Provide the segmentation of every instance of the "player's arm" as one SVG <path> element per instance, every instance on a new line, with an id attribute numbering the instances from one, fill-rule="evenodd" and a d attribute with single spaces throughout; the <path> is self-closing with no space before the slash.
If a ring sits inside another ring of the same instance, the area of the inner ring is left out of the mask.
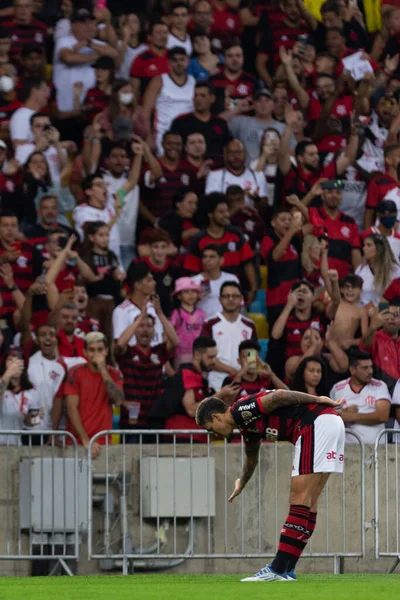
<path id="1" fill-rule="evenodd" d="M 234 498 L 242 492 L 245 486 L 252 476 L 257 466 L 259 457 L 259 453 L 261 441 L 260 442 L 245 446 L 245 458 L 242 471 L 240 478 L 236 480 L 234 490 L 230 497 L 229 496 L 228 502 L 232 502 Z"/>
<path id="2" fill-rule="evenodd" d="M 315 396 L 305 393 L 296 391 L 280 389 L 265 395 L 261 396 L 260 401 L 261 407 L 264 413 L 269 413 L 280 408 L 294 406 L 294 405 L 315 404 L 323 404 L 338 408 L 343 404 L 342 400 L 333 400 L 326 396 Z"/>

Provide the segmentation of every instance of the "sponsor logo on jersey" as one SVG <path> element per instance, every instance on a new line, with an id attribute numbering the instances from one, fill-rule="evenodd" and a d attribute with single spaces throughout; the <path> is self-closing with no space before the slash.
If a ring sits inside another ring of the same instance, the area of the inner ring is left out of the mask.
<path id="1" fill-rule="evenodd" d="M 342 463 L 344 459 L 344 455 L 342 454 L 338 455 L 336 451 L 332 450 L 333 451 L 328 452 L 326 456 L 327 461 L 332 460 L 338 460 Z"/>
<path id="2" fill-rule="evenodd" d="M 256 402 L 252 402 L 249 404 L 243 405 L 238 408 L 238 412 L 247 411 L 251 410 L 256 408 Z"/>
<path id="3" fill-rule="evenodd" d="M 243 411 L 241 414 L 243 420 L 247 421 L 252 418 L 253 415 L 252 414 L 250 411 Z"/>

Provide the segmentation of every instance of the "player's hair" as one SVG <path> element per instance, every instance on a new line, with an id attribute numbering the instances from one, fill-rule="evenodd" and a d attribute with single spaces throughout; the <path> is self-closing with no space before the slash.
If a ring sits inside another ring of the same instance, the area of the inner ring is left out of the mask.
<path id="1" fill-rule="evenodd" d="M 214 339 L 209 337 L 203 336 L 199 336 L 194 340 L 192 348 L 193 352 L 201 352 L 208 349 L 209 348 L 213 348 L 217 345 Z"/>
<path id="2" fill-rule="evenodd" d="M 208 194 L 205 198 L 205 204 L 207 208 L 207 214 L 214 212 L 218 205 L 224 203 L 224 204 L 228 204 L 226 196 L 221 192 L 215 192 Z"/>
<path id="3" fill-rule="evenodd" d="M 325 374 L 325 364 L 319 356 L 312 355 L 304 358 L 299 364 L 296 370 L 291 383 L 291 389 L 298 390 L 296 391 L 307 393 L 304 376 L 305 369 L 309 363 L 314 362 L 320 364 L 322 371 L 321 379 L 316 388 L 317 395 L 326 395 Z"/>
<path id="4" fill-rule="evenodd" d="M 314 146 L 315 144 L 313 141 L 309 140 L 303 140 L 296 145 L 295 150 L 295 155 L 296 157 L 303 156 L 305 153 L 308 147 L 312 145 Z M 290 212 L 289 210 L 285 212 Z"/>
<path id="5" fill-rule="evenodd" d="M 392 144 L 385 147 L 384 152 L 384 157 L 385 159 L 389 156 L 394 152 L 398 150 L 400 150 L 400 144 Z"/>
<path id="6" fill-rule="evenodd" d="M 233 280 L 231 281 L 227 281 L 222 284 L 220 290 L 220 297 L 221 297 L 226 287 L 234 287 L 241 293 L 239 294 L 243 294 L 240 284 Z"/>
<path id="7" fill-rule="evenodd" d="M 87 348 L 90 343 L 101 342 L 104 344 L 105 348 L 108 348 L 108 344 L 106 336 L 101 332 L 90 332 L 85 336 L 84 341 L 84 346 L 86 350 Z"/>
<path id="8" fill-rule="evenodd" d="M 126 282 L 129 287 L 133 291 L 135 283 L 144 280 L 150 272 L 149 266 L 145 263 L 131 263 L 128 269 L 127 273 Z"/>
<path id="9" fill-rule="evenodd" d="M 165 231 L 161 229 L 154 229 L 149 233 L 148 238 L 148 243 L 150 246 L 153 244 L 160 242 L 164 242 L 168 244 L 171 243 L 171 239 L 168 233 Z"/>
<path id="10" fill-rule="evenodd" d="M 211 396 L 211 397 L 204 399 L 199 405 L 196 412 L 195 418 L 196 422 L 200 427 L 204 427 L 206 423 L 211 422 L 213 414 L 225 414 L 229 407 L 224 401 L 217 397 Z"/>
<path id="11" fill-rule="evenodd" d="M 214 244 L 210 244 L 203 248 L 201 252 L 201 256 L 203 256 L 206 251 L 208 250 L 216 252 L 218 256 L 222 258 L 224 255 L 224 251 L 222 245 Z"/>
<path id="12" fill-rule="evenodd" d="M 337 16 L 341 15 L 338 7 L 335 1 L 329 0 L 328 0 L 321 6 L 320 10 L 321 14 L 332 12 L 336 14 Z"/>
<path id="13" fill-rule="evenodd" d="M 42 85 L 42 84 L 47 82 L 45 80 L 39 77 L 31 77 L 27 78 L 24 78 L 22 84 L 21 98 L 24 103 L 29 97 L 34 89 L 39 89 Z"/>
<path id="14" fill-rule="evenodd" d="M 312 293 L 314 293 L 314 289 L 312 285 L 308 280 L 304 279 L 301 279 L 294 282 L 291 287 L 291 291 L 295 291 L 297 289 L 301 287 L 301 285 L 305 285 Z"/>
<path id="15" fill-rule="evenodd" d="M 343 287 L 344 285 L 349 284 L 353 287 L 362 289 L 363 285 L 363 279 L 359 276 L 354 274 L 350 274 L 346 276 L 340 281 L 340 287 Z"/>
<path id="16" fill-rule="evenodd" d="M 352 347 L 348 350 L 349 366 L 350 367 L 356 367 L 358 363 L 358 362 L 366 360 L 372 360 L 372 358 L 370 354 L 364 351 L 363 351 L 356 347 Z"/>
<path id="17" fill-rule="evenodd" d="M 241 352 L 247 350 L 255 350 L 260 353 L 261 349 L 261 348 L 258 342 L 254 340 L 244 340 L 239 344 L 238 349 L 239 356 Z"/>
<path id="18" fill-rule="evenodd" d="M 195 89 L 203 88 L 207 88 L 210 94 L 211 95 L 215 95 L 215 88 L 210 82 L 206 81 L 199 81 L 201 82 L 197 82 L 195 86 Z"/>

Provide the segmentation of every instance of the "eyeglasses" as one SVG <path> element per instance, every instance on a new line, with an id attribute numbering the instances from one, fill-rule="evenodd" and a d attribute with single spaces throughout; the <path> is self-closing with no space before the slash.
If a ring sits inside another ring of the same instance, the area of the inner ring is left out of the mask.
<path id="1" fill-rule="evenodd" d="M 224 299 L 230 299 L 228 298 L 235 299 L 240 299 L 242 296 L 239 294 L 224 294 L 220 297 Z"/>

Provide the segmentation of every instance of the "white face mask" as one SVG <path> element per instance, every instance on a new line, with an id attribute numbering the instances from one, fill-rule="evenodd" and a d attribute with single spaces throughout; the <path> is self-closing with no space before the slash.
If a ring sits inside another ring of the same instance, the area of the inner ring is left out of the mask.
<path id="1" fill-rule="evenodd" d="M 122 104 L 127 105 L 131 104 L 134 98 L 134 96 L 133 92 L 128 92 L 124 93 L 120 93 L 119 96 L 119 100 Z"/>
<path id="2" fill-rule="evenodd" d="M 0 92 L 7 93 L 13 90 L 14 88 L 14 82 L 12 78 L 9 76 L 5 75 L 0 77 Z"/>

